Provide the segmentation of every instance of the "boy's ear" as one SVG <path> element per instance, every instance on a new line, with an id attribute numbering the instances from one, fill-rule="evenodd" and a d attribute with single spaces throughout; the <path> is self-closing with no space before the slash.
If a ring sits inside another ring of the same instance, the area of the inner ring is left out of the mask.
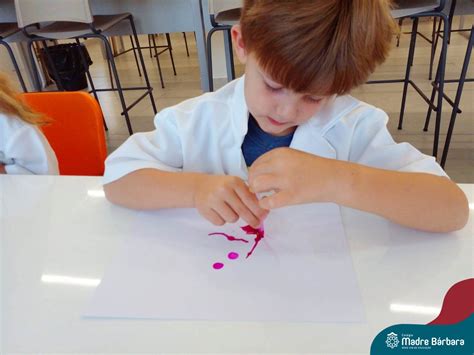
<path id="1" fill-rule="evenodd" d="M 245 64 L 247 59 L 247 52 L 246 52 L 240 25 L 234 25 L 231 30 L 231 34 L 234 48 L 236 53 L 239 60 L 242 64 Z"/>

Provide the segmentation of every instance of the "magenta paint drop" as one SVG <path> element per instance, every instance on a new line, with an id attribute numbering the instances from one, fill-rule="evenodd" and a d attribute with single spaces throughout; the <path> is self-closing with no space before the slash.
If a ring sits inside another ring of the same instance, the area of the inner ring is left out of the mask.
<path id="1" fill-rule="evenodd" d="M 231 260 L 234 260 L 238 258 L 239 256 L 239 254 L 235 252 L 231 252 L 228 254 L 228 258 Z"/>
<path id="2" fill-rule="evenodd" d="M 217 262 L 213 264 L 213 268 L 217 270 L 222 269 L 224 266 L 224 264 L 219 262 Z"/>
<path id="3" fill-rule="evenodd" d="M 233 236 L 229 235 L 225 233 L 222 233 L 217 232 L 213 233 L 210 233 L 207 235 L 212 236 L 223 236 L 227 238 L 227 240 L 232 241 L 241 241 L 247 243 L 248 243 L 248 240 L 241 238 L 237 238 Z"/>
<path id="4" fill-rule="evenodd" d="M 247 234 L 251 234 L 255 235 L 254 244 L 252 248 L 248 254 L 247 254 L 246 258 L 249 258 L 253 253 L 255 249 L 261 240 L 265 237 L 265 233 L 263 227 L 264 226 L 262 226 L 258 228 L 254 228 L 249 225 L 240 228 Z"/>

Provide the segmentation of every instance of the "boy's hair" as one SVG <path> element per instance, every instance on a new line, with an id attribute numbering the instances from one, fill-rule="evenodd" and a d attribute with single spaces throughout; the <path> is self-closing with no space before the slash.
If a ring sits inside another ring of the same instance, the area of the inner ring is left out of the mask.
<path id="1" fill-rule="evenodd" d="M 244 0 L 240 23 L 246 52 L 253 54 L 264 71 L 276 82 L 296 92 L 306 92 L 323 95 L 338 94 L 346 94 L 353 88 L 364 83 L 377 65 L 383 62 L 388 54 L 392 37 L 396 27 L 390 13 L 390 0 Z"/>
<path id="2" fill-rule="evenodd" d="M 50 122 L 50 120 L 42 115 L 35 112 L 28 106 L 19 99 L 19 93 L 14 89 L 12 84 L 6 75 L 0 72 L 0 113 L 8 114 L 9 115 L 14 116 L 28 123 L 36 125 L 42 125 L 46 124 Z"/>

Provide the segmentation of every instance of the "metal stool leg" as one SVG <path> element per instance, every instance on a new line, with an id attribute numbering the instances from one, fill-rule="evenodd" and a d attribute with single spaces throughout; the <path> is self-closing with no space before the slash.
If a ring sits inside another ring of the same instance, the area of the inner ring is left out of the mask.
<path id="1" fill-rule="evenodd" d="M 185 32 L 181 32 L 183 33 L 183 37 L 184 39 L 185 45 L 187 56 L 188 57 L 190 56 L 189 51 L 187 40 L 186 34 Z"/>
<path id="2" fill-rule="evenodd" d="M 7 42 L 1 39 L 0 40 L 0 44 L 4 46 L 6 49 L 9 55 L 13 65 L 19 81 L 22 88 L 23 92 L 28 92 L 24 81 L 22 76 L 18 65 L 13 52 L 11 48 Z"/>
<path id="3" fill-rule="evenodd" d="M 436 36 L 434 36 L 434 40 L 432 37 L 431 54 L 430 59 L 429 78 L 430 81 L 432 78 L 432 73 L 434 58 L 436 53 L 438 41 L 439 41 L 439 37 L 441 37 L 441 20 L 436 31 Z M 448 44 L 450 44 L 451 35 L 452 21 L 454 15 L 454 11 L 456 6 L 456 0 L 452 0 L 450 8 L 448 18 L 449 26 Z M 434 17 L 434 24 L 436 24 L 436 17 Z"/>
<path id="4" fill-rule="evenodd" d="M 88 80 L 91 87 L 91 91 L 98 102 L 100 102 L 99 101 L 94 84 L 89 69 L 88 70 L 89 65 L 87 62 L 86 58 L 82 50 L 79 50 L 80 55 L 82 64 L 83 64 L 84 68 L 86 71 L 86 75 Z M 80 41 L 77 37 L 75 40 L 78 45 L 81 45 Z"/>
<path id="5" fill-rule="evenodd" d="M 170 34 L 168 33 L 166 33 L 166 37 L 167 41 L 168 49 L 170 56 L 172 64 L 173 71 L 175 76 L 177 75 L 175 65 L 173 56 L 172 51 L 172 47 L 170 38 Z"/>
<path id="6" fill-rule="evenodd" d="M 423 131 L 428 131 L 430 121 L 433 110 L 437 111 L 436 110 L 436 106 L 434 104 L 440 78 L 440 68 L 438 64 L 437 71 L 435 76 L 435 80 L 431 83 L 433 88 L 432 89 L 431 97 L 430 97 L 429 101 L 431 104 L 429 105 L 425 121 L 425 125 L 424 126 Z M 445 94 L 444 95 L 443 94 L 444 98 L 451 106 L 454 106 L 454 102 Z M 462 111 L 458 108 L 456 109 L 457 113 L 461 113 Z"/>
<path id="7" fill-rule="evenodd" d="M 140 77 L 142 76 L 136 53 L 136 48 L 133 41 L 132 36 L 129 36 L 132 47 L 133 55 L 134 53 L 135 62 L 137 67 L 138 73 Z"/>
<path id="8" fill-rule="evenodd" d="M 454 16 L 454 12 L 456 7 L 456 4 L 457 0 L 452 0 L 448 17 L 449 27 L 448 44 L 450 44 L 451 34 L 452 25 L 452 21 Z"/>
<path id="9" fill-rule="evenodd" d="M 151 39 L 153 35 L 152 34 L 148 34 L 148 46 L 150 57 L 150 59 L 153 58 L 152 50 L 152 46 Z"/>
<path id="10" fill-rule="evenodd" d="M 112 73 L 112 69 L 110 63 L 111 62 L 107 60 L 108 69 L 109 73 L 109 79 L 112 90 L 113 88 L 114 90 L 115 86 Z"/>
<path id="11" fill-rule="evenodd" d="M 447 53 L 447 49 L 449 34 L 449 24 L 447 16 L 443 13 L 438 14 L 443 22 L 443 39 L 439 62 L 440 71 L 439 74 L 439 84 L 437 105 L 436 116 L 436 120 L 434 136 L 433 149 L 433 156 L 437 158 L 438 149 L 439 137 L 441 121 L 444 90 L 444 84 L 446 61 Z"/>
<path id="12" fill-rule="evenodd" d="M 141 64 L 144 78 L 147 86 L 148 92 L 154 113 L 156 114 L 157 112 L 156 104 L 155 103 L 153 93 L 152 94 L 153 89 L 150 83 L 145 64 L 139 41 L 138 35 L 135 26 L 132 16 L 130 16 L 129 19 L 130 25 L 133 33 L 133 37 L 134 37 L 138 54 Z"/>
<path id="13" fill-rule="evenodd" d="M 404 17 L 403 19 L 403 17 L 399 19 L 398 24 L 400 32 L 397 35 L 397 40 L 396 47 L 399 47 L 402 30 L 402 26 Z"/>
<path id="14" fill-rule="evenodd" d="M 129 134 L 133 134 L 133 131 L 128 113 L 122 88 L 115 63 L 113 53 L 109 43 L 106 37 L 100 34 L 96 36 L 102 40 L 105 48 L 106 49 L 107 59 L 110 63 L 111 71 L 114 77 L 121 104 L 123 110 L 123 114 L 125 118 Z"/>
<path id="15" fill-rule="evenodd" d="M 95 87 L 93 82 L 92 77 L 88 68 L 88 64 L 85 56 L 82 50 L 79 50 L 80 55 L 83 66 L 86 68 L 86 75 L 89 82 L 91 88 L 91 92 L 92 92 L 96 100 L 99 104 L 99 106 L 101 106 Z M 103 124 L 106 131 L 108 131 L 108 127 L 105 120 L 104 116 L 102 115 Z M 81 45 L 80 41 L 77 37 L 75 41 L 79 45 Z"/>
<path id="16" fill-rule="evenodd" d="M 157 63 L 159 73 L 160 77 L 161 85 L 162 88 L 165 88 L 163 78 L 161 67 L 159 59 L 159 55 L 157 49 L 156 41 L 154 35 L 152 38 L 153 43 L 153 47 L 155 51 L 155 55 Z"/>
<path id="17" fill-rule="evenodd" d="M 472 26 L 468 44 L 462 68 L 458 86 L 454 103 L 452 111 L 448 129 L 445 144 L 443 150 L 441 161 L 440 165 L 444 168 L 446 162 L 450 144 L 454 127 L 460 101 L 467 72 L 472 52 L 472 48 L 474 44 L 474 26 Z"/>
<path id="18" fill-rule="evenodd" d="M 398 128 L 400 130 L 402 129 L 404 113 L 406 101 L 408 85 L 410 81 L 410 76 L 411 66 L 413 62 L 416 40 L 418 24 L 418 18 L 414 18 L 413 21 L 411 37 L 409 50 L 409 54 L 407 62 L 402 98 L 400 113 Z"/>
<path id="19" fill-rule="evenodd" d="M 437 86 L 439 81 L 440 69 L 439 65 L 438 65 L 434 83 L 431 85 L 433 85 L 432 94 L 431 92 L 430 102 L 433 103 L 435 99 L 437 90 Z M 425 125 L 424 126 L 423 131 L 428 131 L 431 115 L 433 108 L 431 105 L 428 105 L 428 109 L 427 114 L 425 121 Z"/>
<path id="20" fill-rule="evenodd" d="M 438 40 L 440 35 L 440 31 L 441 21 L 438 25 L 437 20 L 435 16 L 433 19 L 432 37 L 431 40 L 431 50 L 430 54 L 429 71 L 428 79 L 432 81 L 432 76 L 434 61 L 435 56 L 437 47 Z"/>
<path id="21" fill-rule="evenodd" d="M 209 90 L 210 92 L 214 91 L 213 75 L 212 58 L 212 35 L 213 35 L 215 31 L 219 30 L 219 28 L 215 27 L 213 29 L 212 27 L 208 33 L 206 42 L 207 54 L 208 73 L 209 85 Z"/>
<path id="22" fill-rule="evenodd" d="M 41 79 L 40 81 L 38 69 L 36 65 L 36 63 L 33 46 L 34 40 L 30 40 L 27 45 L 28 49 L 28 53 L 30 60 L 30 61 L 32 68 L 33 77 L 34 83 L 33 83 L 36 90 L 37 91 L 41 92 L 42 90 Z"/>
<path id="23" fill-rule="evenodd" d="M 230 29 L 226 29 L 225 31 L 224 29 L 224 39 L 226 51 L 226 61 L 227 77 L 228 81 L 231 81 L 235 79 L 235 72 L 233 55 L 233 51 L 231 35 Z"/>

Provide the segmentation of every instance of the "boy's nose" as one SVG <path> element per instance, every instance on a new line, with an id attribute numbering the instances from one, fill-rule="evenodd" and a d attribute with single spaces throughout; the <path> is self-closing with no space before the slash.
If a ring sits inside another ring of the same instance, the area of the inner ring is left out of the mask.
<path id="1" fill-rule="evenodd" d="M 278 118 L 279 118 L 284 121 L 290 121 L 296 119 L 297 114 L 298 110 L 296 104 L 292 102 L 280 102 L 277 107 L 277 112 Z"/>

